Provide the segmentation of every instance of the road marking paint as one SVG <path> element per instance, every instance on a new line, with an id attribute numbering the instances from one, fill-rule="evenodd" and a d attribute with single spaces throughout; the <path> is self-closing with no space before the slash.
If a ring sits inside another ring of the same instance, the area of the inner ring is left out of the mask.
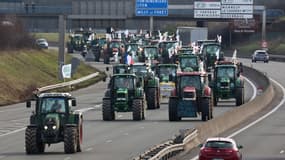
<path id="1" fill-rule="evenodd" d="M 251 86 L 253 89 L 253 95 L 249 101 L 251 101 L 255 98 L 256 98 L 257 93 L 257 89 L 255 85 L 254 86 L 253 82 L 251 82 L 248 78 L 244 77 L 243 77 Z"/>
<path id="2" fill-rule="evenodd" d="M 235 132 L 226 138 L 231 138 L 239 134 L 247 129 L 251 127 L 268 117 L 277 111 L 285 102 L 285 89 L 280 83 L 275 80 L 271 78 L 269 78 L 270 80 L 276 84 L 281 88 L 283 93 L 283 97 L 280 103 L 272 110 L 258 119 L 241 129 Z M 189 160 L 197 160 L 198 158 L 198 156 L 195 157 Z"/>
<path id="3" fill-rule="evenodd" d="M 90 151 L 94 149 L 93 148 L 90 148 L 86 149 L 86 151 Z"/>
<path id="4" fill-rule="evenodd" d="M 106 143 L 112 143 L 112 140 L 107 140 Z"/>
<path id="5" fill-rule="evenodd" d="M 280 154 L 283 154 L 284 152 L 284 150 L 282 150 L 281 149 Z"/>
<path id="6" fill-rule="evenodd" d="M 72 157 L 68 157 L 64 158 L 64 160 L 70 160 L 71 158 Z"/>
<path id="7" fill-rule="evenodd" d="M 16 133 L 22 131 L 26 129 L 27 128 L 20 128 L 22 129 L 18 129 L 4 134 L 0 135 L 0 137 L 2 137 Z"/>

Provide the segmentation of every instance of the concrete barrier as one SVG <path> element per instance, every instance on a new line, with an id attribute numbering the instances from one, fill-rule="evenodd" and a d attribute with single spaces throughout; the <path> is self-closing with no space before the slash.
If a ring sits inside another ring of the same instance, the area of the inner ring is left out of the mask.
<path id="1" fill-rule="evenodd" d="M 185 147 L 185 151 L 183 152 L 187 152 L 194 147 L 193 142 L 195 142 L 198 144 L 203 142 L 209 137 L 217 136 L 222 133 L 238 125 L 242 122 L 249 118 L 269 105 L 272 100 L 273 100 L 274 94 L 275 93 L 272 85 L 269 79 L 262 73 L 258 71 L 248 67 L 244 66 L 244 72 L 246 76 L 247 77 L 255 82 L 258 86 L 262 86 L 264 90 L 262 94 L 258 96 L 252 101 L 245 104 L 239 107 L 233 109 L 227 112 L 220 116 L 216 117 L 208 122 L 199 124 L 196 128 L 198 131 L 198 135 L 196 139 L 196 141 L 192 141 L 192 144 L 187 144 Z"/>

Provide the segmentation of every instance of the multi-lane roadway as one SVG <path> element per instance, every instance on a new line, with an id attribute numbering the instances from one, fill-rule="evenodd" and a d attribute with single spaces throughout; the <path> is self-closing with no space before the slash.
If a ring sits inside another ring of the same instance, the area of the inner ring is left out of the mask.
<path id="1" fill-rule="evenodd" d="M 105 82 L 100 82 L 97 84 L 71 93 L 77 98 L 78 106 L 76 109 L 84 112 L 84 131 L 83 152 L 76 154 L 64 154 L 63 143 L 52 145 L 46 149 L 45 155 L 35 155 L 31 156 L 25 154 L 24 134 L 25 135 L 24 129 L 28 123 L 29 117 L 33 109 L 26 109 L 24 103 L 2 107 L 0 109 L 0 159 L 24 159 L 30 160 L 33 159 L 44 159 L 48 160 L 57 159 L 68 160 L 70 159 L 111 160 L 115 159 L 120 160 L 124 160 L 131 159 L 144 151 L 150 147 L 171 138 L 178 133 L 180 129 L 184 129 L 191 128 L 200 123 L 205 123 L 200 121 L 200 119 L 187 119 L 180 122 L 168 122 L 168 108 L 167 104 L 163 104 L 159 110 L 151 110 L 146 112 L 146 120 L 138 122 L 131 121 L 131 113 L 116 114 L 118 120 L 109 122 L 102 121 L 101 105 L 102 99 L 107 83 Z M 227 102 L 214 109 L 214 116 L 218 116 L 231 109 L 235 106 L 233 102 Z M 246 101 L 250 100 L 253 95 L 253 87 L 248 83 L 246 83 Z M 101 63 L 90 62 L 91 65 L 100 69 L 104 70 L 106 66 Z M 269 65 L 273 65 L 276 63 L 269 63 Z"/>

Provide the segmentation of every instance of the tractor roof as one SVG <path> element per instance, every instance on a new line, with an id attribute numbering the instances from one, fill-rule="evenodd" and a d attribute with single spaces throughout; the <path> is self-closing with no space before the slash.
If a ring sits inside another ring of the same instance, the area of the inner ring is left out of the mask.
<path id="1" fill-rule="evenodd" d="M 42 98 L 45 97 L 69 97 L 69 98 L 73 96 L 69 93 L 58 93 L 54 92 L 52 93 L 41 93 L 38 97 Z"/>
<path id="2" fill-rule="evenodd" d="M 178 67 L 177 64 L 158 64 L 158 67 Z"/>
<path id="3" fill-rule="evenodd" d="M 198 72 L 177 72 L 177 75 L 180 76 L 200 76 L 204 73 Z"/>

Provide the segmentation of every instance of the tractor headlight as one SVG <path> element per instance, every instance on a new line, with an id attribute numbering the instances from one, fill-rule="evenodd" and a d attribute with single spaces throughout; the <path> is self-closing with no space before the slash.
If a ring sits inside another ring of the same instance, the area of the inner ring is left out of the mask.
<path id="1" fill-rule="evenodd" d="M 52 126 L 52 129 L 55 130 L 57 128 L 54 124 L 54 126 Z"/>
<path id="2" fill-rule="evenodd" d="M 48 126 L 44 126 L 44 130 L 47 130 L 48 128 Z"/>

